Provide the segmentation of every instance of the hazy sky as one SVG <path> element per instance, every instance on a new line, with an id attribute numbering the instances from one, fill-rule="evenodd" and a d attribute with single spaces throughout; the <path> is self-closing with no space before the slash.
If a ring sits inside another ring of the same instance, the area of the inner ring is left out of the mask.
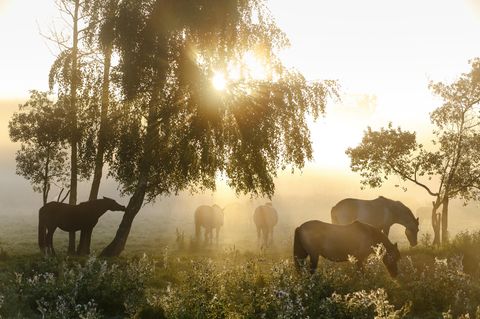
<path id="1" fill-rule="evenodd" d="M 451 79 L 457 74 L 468 69 L 468 59 L 480 56 L 480 9 L 480 0 L 404 0 L 400 1 L 382 0 L 269 0 L 268 3 L 277 22 L 291 40 L 292 47 L 281 54 L 286 62 L 303 72 L 308 79 L 337 79 L 341 85 L 343 98 L 341 102 L 329 106 L 326 116 L 312 127 L 312 136 L 314 143 L 315 161 L 309 166 L 349 171 L 348 160 L 344 153 L 345 149 L 358 143 L 367 125 L 385 125 L 390 119 L 396 125 L 425 132 L 429 131 L 428 113 L 440 103 L 432 97 L 427 87 L 430 80 L 438 81 Z M 57 15 L 53 0 L 0 0 L 0 101 L 25 99 L 30 89 L 47 89 L 48 70 L 54 58 L 55 46 L 48 47 L 47 41 L 39 35 L 39 28 L 47 33 Z M 0 141 L 3 145 L 7 141 L 6 128 L 2 127 Z M 2 118 L 0 122 L 5 126 L 8 119 Z M 1 112 L 0 116 L 9 116 L 10 112 Z"/>

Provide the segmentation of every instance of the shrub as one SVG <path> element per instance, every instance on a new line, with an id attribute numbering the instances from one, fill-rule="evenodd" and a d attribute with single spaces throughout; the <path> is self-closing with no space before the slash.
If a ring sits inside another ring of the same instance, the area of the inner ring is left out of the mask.
<path id="1" fill-rule="evenodd" d="M 24 301 L 31 309 L 41 314 L 43 318 L 99 318 L 103 315 L 110 316 L 127 314 L 131 317 L 145 305 L 145 292 L 147 283 L 153 272 L 153 263 L 145 256 L 138 259 L 133 259 L 125 263 L 112 263 L 92 257 L 88 258 L 84 264 L 67 260 L 58 260 L 52 264 L 52 260 L 46 260 L 48 271 L 40 271 L 29 274 L 15 273 L 15 285 L 19 299 Z"/>

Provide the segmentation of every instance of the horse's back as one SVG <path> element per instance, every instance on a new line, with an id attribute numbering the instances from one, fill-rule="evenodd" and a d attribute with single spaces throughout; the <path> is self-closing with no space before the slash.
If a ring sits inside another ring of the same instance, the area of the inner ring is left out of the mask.
<path id="1" fill-rule="evenodd" d="M 385 223 L 386 217 L 388 210 L 386 201 L 389 200 L 382 197 L 372 200 L 366 200 L 349 198 L 342 200 L 333 207 L 331 212 L 332 218 L 332 222 L 336 224 L 340 224 L 344 225 L 349 224 L 356 220 L 357 220 L 363 223 L 369 224 L 377 228 L 382 228 Z"/>
<path id="2" fill-rule="evenodd" d="M 263 226 L 268 226 L 272 227 L 276 225 L 278 222 L 278 216 L 277 211 L 271 206 L 273 205 L 262 205 L 260 206 L 259 206 L 255 209 L 253 218 L 256 225 L 260 227 Z"/>
<path id="3" fill-rule="evenodd" d="M 352 223 L 353 221 L 357 219 L 358 205 L 361 204 L 360 200 L 351 198 L 347 198 L 340 201 L 332 208 L 331 213 L 332 223 L 337 224 L 341 224 L 343 225 Z"/>
<path id="4" fill-rule="evenodd" d="M 40 208 L 39 213 L 40 215 L 44 216 L 61 214 L 66 211 L 71 210 L 73 206 L 71 205 L 59 202 L 56 202 L 52 201 L 54 202 L 49 202 Z"/>
<path id="5" fill-rule="evenodd" d="M 347 225 L 339 225 L 326 223 L 316 220 L 305 222 L 305 223 L 298 227 L 298 239 L 307 252 L 315 254 L 319 254 L 328 259 L 335 261 L 344 261 L 348 259 L 348 255 L 354 255 L 363 249 L 370 249 L 373 239 L 368 227 L 374 228 L 366 224 L 367 228 L 361 223 L 357 221 Z"/>
<path id="6" fill-rule="evenodd" d="M 223 225 L 223 217 L 222 210 L 219 208 L 206 205 L 201 205 L 195 210 L 194 219 L 196 225 L 207 227 L 212 227 L 214 228 L 219 225 Z"/>

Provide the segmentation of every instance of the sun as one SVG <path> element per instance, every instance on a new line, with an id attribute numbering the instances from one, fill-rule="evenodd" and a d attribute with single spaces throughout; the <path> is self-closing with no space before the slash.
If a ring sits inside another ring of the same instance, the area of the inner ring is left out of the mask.
<path id="1" fill-rule="evenodd" d="M 224 91 L 227 85 L 227 79 L 226 79 L 224 74 L 220 72 L 215 72 L 214 77 L 213 75 L 212 82 L 213 86 L 216 90 L 223 91 Z"/>
<path id="2" fill-rule="evenodd" d="M 240 61 L 231 61 L 223 71 L 215 70 L 211 79 L 212 86 L 219 91 L 225 91 L 230 84 L 240 81 L 252 81 L 267 80 L 269 73 L 269 69 L 265 62 L 261 59 L 252 51 L 245 52 Z"/>

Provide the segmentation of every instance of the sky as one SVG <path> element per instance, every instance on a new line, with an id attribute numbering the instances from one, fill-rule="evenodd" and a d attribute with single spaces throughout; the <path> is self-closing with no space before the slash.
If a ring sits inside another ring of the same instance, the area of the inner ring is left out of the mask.
<path id="1" fill-rule="evenodd" d="M 431 131 L 427 114 L 442 102 L 433 97 L 427 86 L 430 81 L 450 81 L 457 75 L 468 70 L 468 60 L 480 56 L 480 0 L 300 0 L 293 1 L 277 0 L 268 0 L 267 3 L 278 25 L 285 31 L 291 42 L 291 47 L 280 54 L 287 65 L 297 68 L 310 80 L 335 79 L 341 86 L 342 100 L 330 103 L 325 116 L 311 125 L 315 160 L 307 165 L 307 169 L 322 169 L 350 174 L 349 159 L 344 153 L 346 148 L 356 146 L 367 126 L 377 127 L 386 125 L 390 121 L 404 129 L 415 130 L 426 136 Z M 8 160 L 0 156 L 0 172 L 10 171 L 14 180 L 14 151 L 17 146 L 8 142 L 7 123 L 17 104 L 25 99 L 31 89 L 47 90 L 48 72 L 56 50 L 39 32 L 48 33 L 58 15 L 53 0 L 0 0 L 0 108 L 0 146 L 9 150 Z"/>

